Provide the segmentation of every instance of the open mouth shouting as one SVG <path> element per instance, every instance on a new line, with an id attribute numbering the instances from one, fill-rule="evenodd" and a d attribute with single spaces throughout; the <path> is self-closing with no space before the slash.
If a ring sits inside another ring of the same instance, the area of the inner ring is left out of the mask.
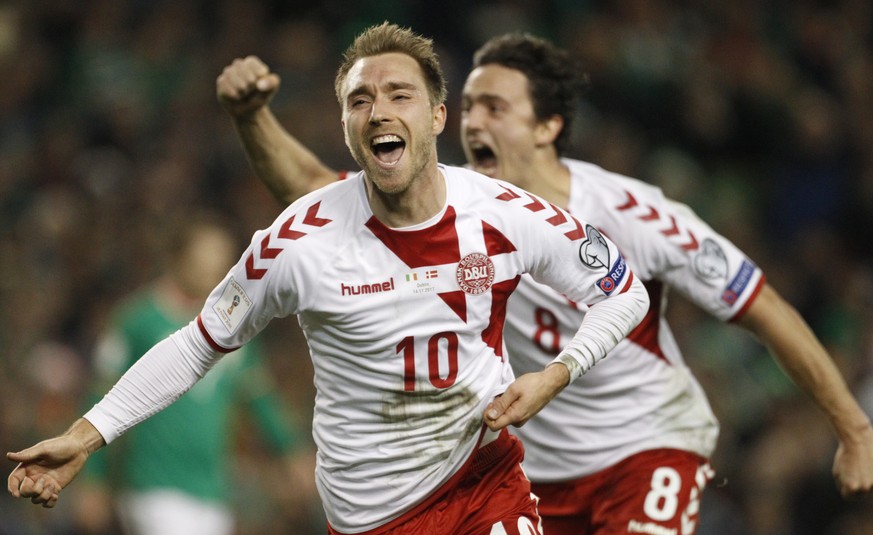
<path id="1" fill-rule="evenodd" d="M 370 148 L 377 162 L 384 168 L 392 168 L 397 165 L 405 151 L 406 143 L 403 139 L 394 134 L 385 134 L 374 137 L 371 141 Z"/>
<path id="2" fill-rule="evenodd" d="M 496 155 L 490 146 L 478 141 L 469 141 L 470 155 L 472 159 L 471 163 L 474 170 L 494 178 L 498 171 L 498 160 Z"/>

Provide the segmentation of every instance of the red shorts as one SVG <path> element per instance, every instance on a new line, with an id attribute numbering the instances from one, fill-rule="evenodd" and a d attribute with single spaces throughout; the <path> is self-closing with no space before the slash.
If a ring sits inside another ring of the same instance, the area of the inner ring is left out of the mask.
<path id="1" fill-rule="evenodd" d="M 520 441 L 504 429 L 498 438 L 478 450 L 464 468 L 464 473 L 435 493 L 433 498 L 412 511 L 379 528 L 364 532 L 368 535 L 542 535 L 541 521 L 537 509 L 537 498 L 531 492 L 530 482 L 522 471 L 523 448 Z M 329 526 L 330 535 L 340 535 Z"/>
<path id="2" fill-rule="evenodd" d="M 715 474 L 707 460 L 693 453 L 671 449 L 657 449 L 636 454 L 611 467 L 586 477 L 566 482 L 532 484 L 533 491 L 540 499 L 539 511 L 542 517 L 544 531 L 549 535 L 578 535 L 582 533 L 602 535 L 637 534 L 692 535 L 696 529 L 702 490 Z"/>

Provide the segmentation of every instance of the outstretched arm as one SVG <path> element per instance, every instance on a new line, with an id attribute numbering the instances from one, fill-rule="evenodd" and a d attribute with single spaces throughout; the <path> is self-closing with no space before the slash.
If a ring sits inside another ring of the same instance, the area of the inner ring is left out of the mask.
<path id="1" fill-rule="evenodd" d="M 869 419 L 857 403 L 834 363 L 810 328 L 797 311 L 768 284 L 764 286 L 760 294 L 739 323 L 756 335 L 786 372 L 801 389 L 811 396 L 828 417 L 835 431 L 839 441 L 832 472 L 844 497 L 873 489 L 873 428 Z"/>
<path id="2" fill-rule="evenodd" d="M 219 100 L 232 119 L 250 164 L 258 177 L 279 201 L 289 204 L 303 195 L 337 180 L 338 173 L 325 165 L 306 147 L 288 133 L 280 124 L 268 105 L 279 88 L 280 80 L 260 59 L 254 56 L 233 60 L 216 80 L 216 91 Z"/>
<path id="3" fill-rule="evenodd" d="M 82 469 L 90 454 L 112 441 L 127 429 L 167 407 L 206 374 L 222 354 L 212 348 L 197 327 L 196 320 L 159 342 L 136 362 L 119 380 L 102 400 L 77 421 L 63 434 L 16 453 L 7 453 L 7 459 L 20 463 L 9 476 L 7 486 L 9 492 L 16 498 L 29 497 L 33 503 L 51 507 L 55 505 L 61 492 Z"/>
<path id="4" fill-rule="evenodd" d="M 60 491 L 68 485 L 81 470 L 90 455 L 106 444 L 103 437 L 91 423 L 84 419 L 79 419 L 62 435 L 46 440 L 19 452 L 11 452 L 6 454 L 7 459 L 19 463 L 8 478 L 8 491 L 16 498 L 30 498 L 34 504 L 41 504 L 47 508 L 55 507 Z"/>

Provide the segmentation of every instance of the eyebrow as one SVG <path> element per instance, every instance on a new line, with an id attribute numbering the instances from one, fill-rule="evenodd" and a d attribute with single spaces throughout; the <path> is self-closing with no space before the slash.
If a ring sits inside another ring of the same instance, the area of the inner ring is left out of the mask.
<path id="1" fill-rule="evenodd" d="M 420 93 L 420 88 L 416 85 L 412 83 L 399 81 L 390 81 L 385 84 L 388 91 L 405 90 L 413 90 Z M 367 89 L 367 85 L 361 85 L 350 91 L 347 98 L 352 98 L 364 94 L 368 94 L 371 92 Z"/>
<path id="2" fill-rule="evenodd" d="M 402 89 L 414 90 L 418 91 L 420 89 L 415 84 L 407 82 L 392 81 L 387 83 L 388 89 L 392 91 Z"/>
<path id="3" fill-rule="evenodd" d="M 499 103 L 509 103 L 509 100 L 501 96 L 495 94 L 487 93 L 482 93 L 475 95 L 471 95 L 467 93 L 463 93 L 461 98 L 465 101 L 474 102 Z"/>

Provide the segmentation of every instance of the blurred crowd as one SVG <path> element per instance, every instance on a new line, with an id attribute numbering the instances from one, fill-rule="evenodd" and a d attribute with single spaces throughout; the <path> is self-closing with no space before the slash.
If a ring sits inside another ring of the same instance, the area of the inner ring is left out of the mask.
<path id="1" fill-rule="evenodd" d="M 406 2 L 395 0 L 339 1 L 5 0 L 0 7 L 0 155 L 0 450 L 12 451 L 59 432 L 82 413 L 95 342 L 113 304 L 161 272 L 166 243 L 191 211 L 211 210 L 237 231 L 241 249 L 255 230 L 268 225 L 282 208 L 254 178 L 231 125 L 215 98 L 215 78 L 232 59 L 255 53 L 283 77 L 273 108 L 285 126 L 333 168 L 355 168 L 344 145 L 332 83 L 341 51 L 362 28 L 388 19 L 434 38 L 449 81 L 449 123 L 439 142 L 441 161 L 463 163 L 458 137 L 459 93 L 474 50 L 490 36 L 508 31 L 529 31 L 567 48 L 585 64 L 590 80 L 568 155 L 660 185 L 668 195 L 685 202 L 762 266 L 772 285 L 799 309 L 825 344 L 869 414 L 873 415 L 873 134 L 873 4 L 867 0 L 699 0 L 541 0 Z M 873 533 L 873 500 L 841 501 L 829 473 L 835 442 L 824 418 L 780 371 L 760 345 L 739 329 L 721 326 L 674 295 L 669 313 L 687 360 L 702 381 L 723 427 L 713 464 L 718 475 L 705 495 L 700 535 L 860 535 Z M 241 534 L 323 532 L 323 520 L 307 508 L 290 510 L 275 495 L 294 491 L 294 482 L 275 481 L 262 446 L 240 433 L 235 494 Z M 285 398 L 303 422 L 309 418 L 313 396 L 308 355 L 294 318 L 273 322 L 261 337 Z M 54 512 L 0 497 L 0 535 L 85 534 L 64 503 L 75 500 L 75 482 Z"/>

